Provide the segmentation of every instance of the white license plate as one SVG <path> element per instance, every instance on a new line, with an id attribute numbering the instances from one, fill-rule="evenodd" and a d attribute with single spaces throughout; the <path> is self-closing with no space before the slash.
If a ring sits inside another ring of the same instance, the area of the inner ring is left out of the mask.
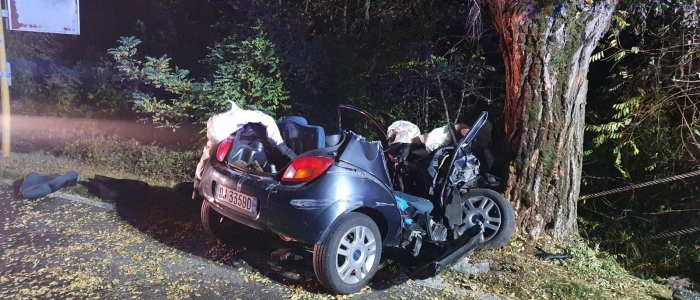
<path id="1" fill-rule="evenodd" d="M 253 214 L 257 214 L 258 210 L 258 202 L 257 198 L 249 196 L 227 188 L 221 185 L 217 185 L 215 196 L 217 202 L 223 205 L 237 210 L 241 210 Z"/>

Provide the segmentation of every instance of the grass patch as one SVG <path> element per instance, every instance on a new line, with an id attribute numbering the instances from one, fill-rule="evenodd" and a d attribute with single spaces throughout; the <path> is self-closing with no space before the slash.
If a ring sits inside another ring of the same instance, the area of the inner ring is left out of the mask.
<path id="1" fill-rule="evenodd" d="M 650 280 L 641 279 L 631 275 L 617 263 L 616 257 L 598 249 L 588 247 L 582 239 L 573 246 L 557 246 L 546 240 L 537 241 L 551 252 L 570 252 L 574 258 L 570 260 L 546 262 L 537 257 L 534 243 L 515 237 L 503 250 L 477 253 L 469 258 L 473 261 L 488 260 L 491 270 L 488 274 L 468 275 L 447 271 L 442 275 L 446 282 L 456 287 L 467 287 L 475 292 L 472 296 L 495 294 L 520 299 L 671 299 L 671 290 Z M 0 178 L 19 179 L 31 171 L 48 174 L 77 170 L 84 180 L 97 174 L 118 178 L 142 180 L 153 186 L 170 187 L 176 183 L 190 179 L 199 157 L 199 150 L 177 151 L 111 136 L 92 134 L 58 143 L 40 153 L 13 153 L 10 157 L 0 158 Z M 93 198 L 85 188 L 79 185 L 61 191 Z"/>
<path id="2" fill-rule="evenodd" d="M 132 140 L 124 140 L 117 137 L 106 137 L 99 135 L 93 135 L 83 139 L 73 140 L 63 144 L 61 149 L 42 148 L 42 152 L 26 153 L 13 152 L 9 157 L 0 157 L 0 177 L 8 179 L 20 179 L 30 172 L 36 172 L 44 174 L 62 174 L 70 170 L 77 170 L 83 180 L 89 178 L 97 174 L 116 178 L 141 180 L 157 186 L 172 186 L 177 183 L 185 181 L 191 181 L 194 170 L 199 159 L 199 153 L 193 150 L 181 151 L 167 149 L 154 145 L 144 145 Z"/>
<path id="3" fill-rule="evenodd" d="M 542 285 L 541 287 L 544 291 L 551 295 L 555 298 L 582 299 L 603 299 L 604 297 L 601 291 L 583 283 L 571 282 L 552 282 Z"/>
<path id="4" fill-rule="evenodd" d="M 155 145 L 144 145 L 134 140 L 124 140 L 115 136 L 106 137 L 100 134 L 95 134 L 66 143 L 62 151 L 62 155 L 93 165 L 104 165 L 118 171 L 132 174 L 140 177 L 155 178 L 168 181 L 186 181 L 191 180 L 194 170 L 201 154 L 193 150 L 179 151 L 166 149 Z"/>
<path id="5" fill-rule="evenodd" d="M 477 291 L 503 295 L 518 299 L 671 299 L 671 289 L 649 280 L 641 279 L 630 274 L 616 263 L 615 257 L 604 252 L 588 247 L 582 239 L 573 246 L 565 247 L 550 246 L 550 252 L 570 252 L 574 259 L 545 262 L 536 256 L 535 244 L 516 237 L 512 242 L 501 250 L 477 253 L 469 257 L 471 261 L 488 261 L 491 269 L 489 273 L 476 275 L 465 275 L 449 271 L 445 276 L 453 283 L 472 287 Z M 543 241 L 538 241 L 542 244 L 548 244 Z"/>

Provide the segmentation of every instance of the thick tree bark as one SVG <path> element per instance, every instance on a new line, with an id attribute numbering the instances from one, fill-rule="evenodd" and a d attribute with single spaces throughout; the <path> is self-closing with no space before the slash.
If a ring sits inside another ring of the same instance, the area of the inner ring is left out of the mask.
<path id="1" fill-rule="evenodd" d="M 558 240 L 565 240 L 577 235 L 577 200 L 579 192 L 581 174 L 585 103 L 588 82 L 587 77 L 590 56 L 598 41 L 607 29 L 618 0 L 539 1 L 535 0 L 488 0 L 497 30 L 501 35 L 501 48 L 505 62 L 506 80 L 505 127 L 507 152 L 512 155 L 505 193 L 517 211 L 518 227 L 523 233 L 535 238 L 545 233 Z"/>

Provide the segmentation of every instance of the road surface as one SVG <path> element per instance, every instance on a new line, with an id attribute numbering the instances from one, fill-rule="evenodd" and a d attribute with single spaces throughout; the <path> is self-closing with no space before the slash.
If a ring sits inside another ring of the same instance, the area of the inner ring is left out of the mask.
<path id="1" fill-rule="evenodd" d="M 0 236 L 0 299 L 29 298 L 122 299 L 186 299 L 190 298 L 213 299 L 324 299 L 334 298 L 315 281 L 309 256 L 300 261 L 282 262 L 270 260 L 270 253 L 280 248 L 300 246 L 283 242 L 275 235 L 242 227 L 235 236 L 241 241 L 228 247 L 206 236 L 199 222 L 198 205 L 190 200 L 174 195 L 168 189 L 151 187 L 148 195 L 123 199 L 97 207 L 84 198 L 72 196 L 51 196 L 34 200 L 19 199 L 13 196 L 11 182 L 0 180 L 0 218 L 4 223 Z M 451 286 L 435 289 L 407 279 L 399 267 L 388 265 L 380 270 L 368 288 L 348 298 L 353 299 L 405 299 L 466 298 L 469 290 Z"/>
<path id="2" fill-rule="evenodd" d="M 37 147 L 37 141 L 61 148 L 63 144 L 70 142 L 78 138 L 95 137 L 107 137 L 118 136 L 125 139 L 133 139 L 144 144 L 150 144 L 154 143 L 166 147 L 176 149 L 191 149 L 201 147 L 205 141 L 205 133 L 201 133 L 203 125 L 184 124 L 177 130 L 158 128 L 154 125 L 134 121 L 69 118 L 21 115 L 11 115 L 11 136 L 13 149 L 19 147 L 21 151 L 25 147 Z"/>

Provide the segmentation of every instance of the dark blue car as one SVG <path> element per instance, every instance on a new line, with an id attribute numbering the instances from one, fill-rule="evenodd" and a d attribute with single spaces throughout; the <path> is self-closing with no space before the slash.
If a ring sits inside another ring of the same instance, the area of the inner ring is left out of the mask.
<path id="1" fill-rule="evenodd" d="M 375 126 L 382 132 L 383 127 L 366 112 L 352 106 L 343 105 L 339 108 L 340 130 L 334 129 L 329 135 L 324 128 L 308 124 L 303 117 L 291 117 L 280 120 L 278 126 L 285 142 L 299 156 L 291 162 L 267 141 L 264 127 L 257 124 L 248 124 L 219 145 L 204 169 L 199 192 L 204 199 L 201 211 L 202 222 L 208 233 L 222 240 L 228 239 L 222 223 L 229 219 L 247 226 L 276 233 L 283 239 L 314 245 L 313 260 L 314 270 L 319 281 L 332 291 L 344 294 L 357 292 L 367 284 L 377 270 L 383 247 L 401 247 L 418 254 L 424 241 L 432 242 L 445 249 L 445 253 L 429 265 L 416 271 L 417 276 L 433 276 L 453 262 L 476 249 L 497 248 L 507 244 L 514 229 L 513 209 L 503 196 L 486 187 L 496 185 L 479 171 L 480 162 L 471 146 L 487 118 L 485 112 L 474 124 L 471 131 L 464 138 L 452 131 L 453 143 L 432 152 L 401 157 L 382 147 L 386 137 L 381 136 L 372 141 L 343 127 L 342 117 L 349 112 L 360 115 L 352 119 L 345 117 L 345 122 L 362 123 L 364 128 Z"/>

